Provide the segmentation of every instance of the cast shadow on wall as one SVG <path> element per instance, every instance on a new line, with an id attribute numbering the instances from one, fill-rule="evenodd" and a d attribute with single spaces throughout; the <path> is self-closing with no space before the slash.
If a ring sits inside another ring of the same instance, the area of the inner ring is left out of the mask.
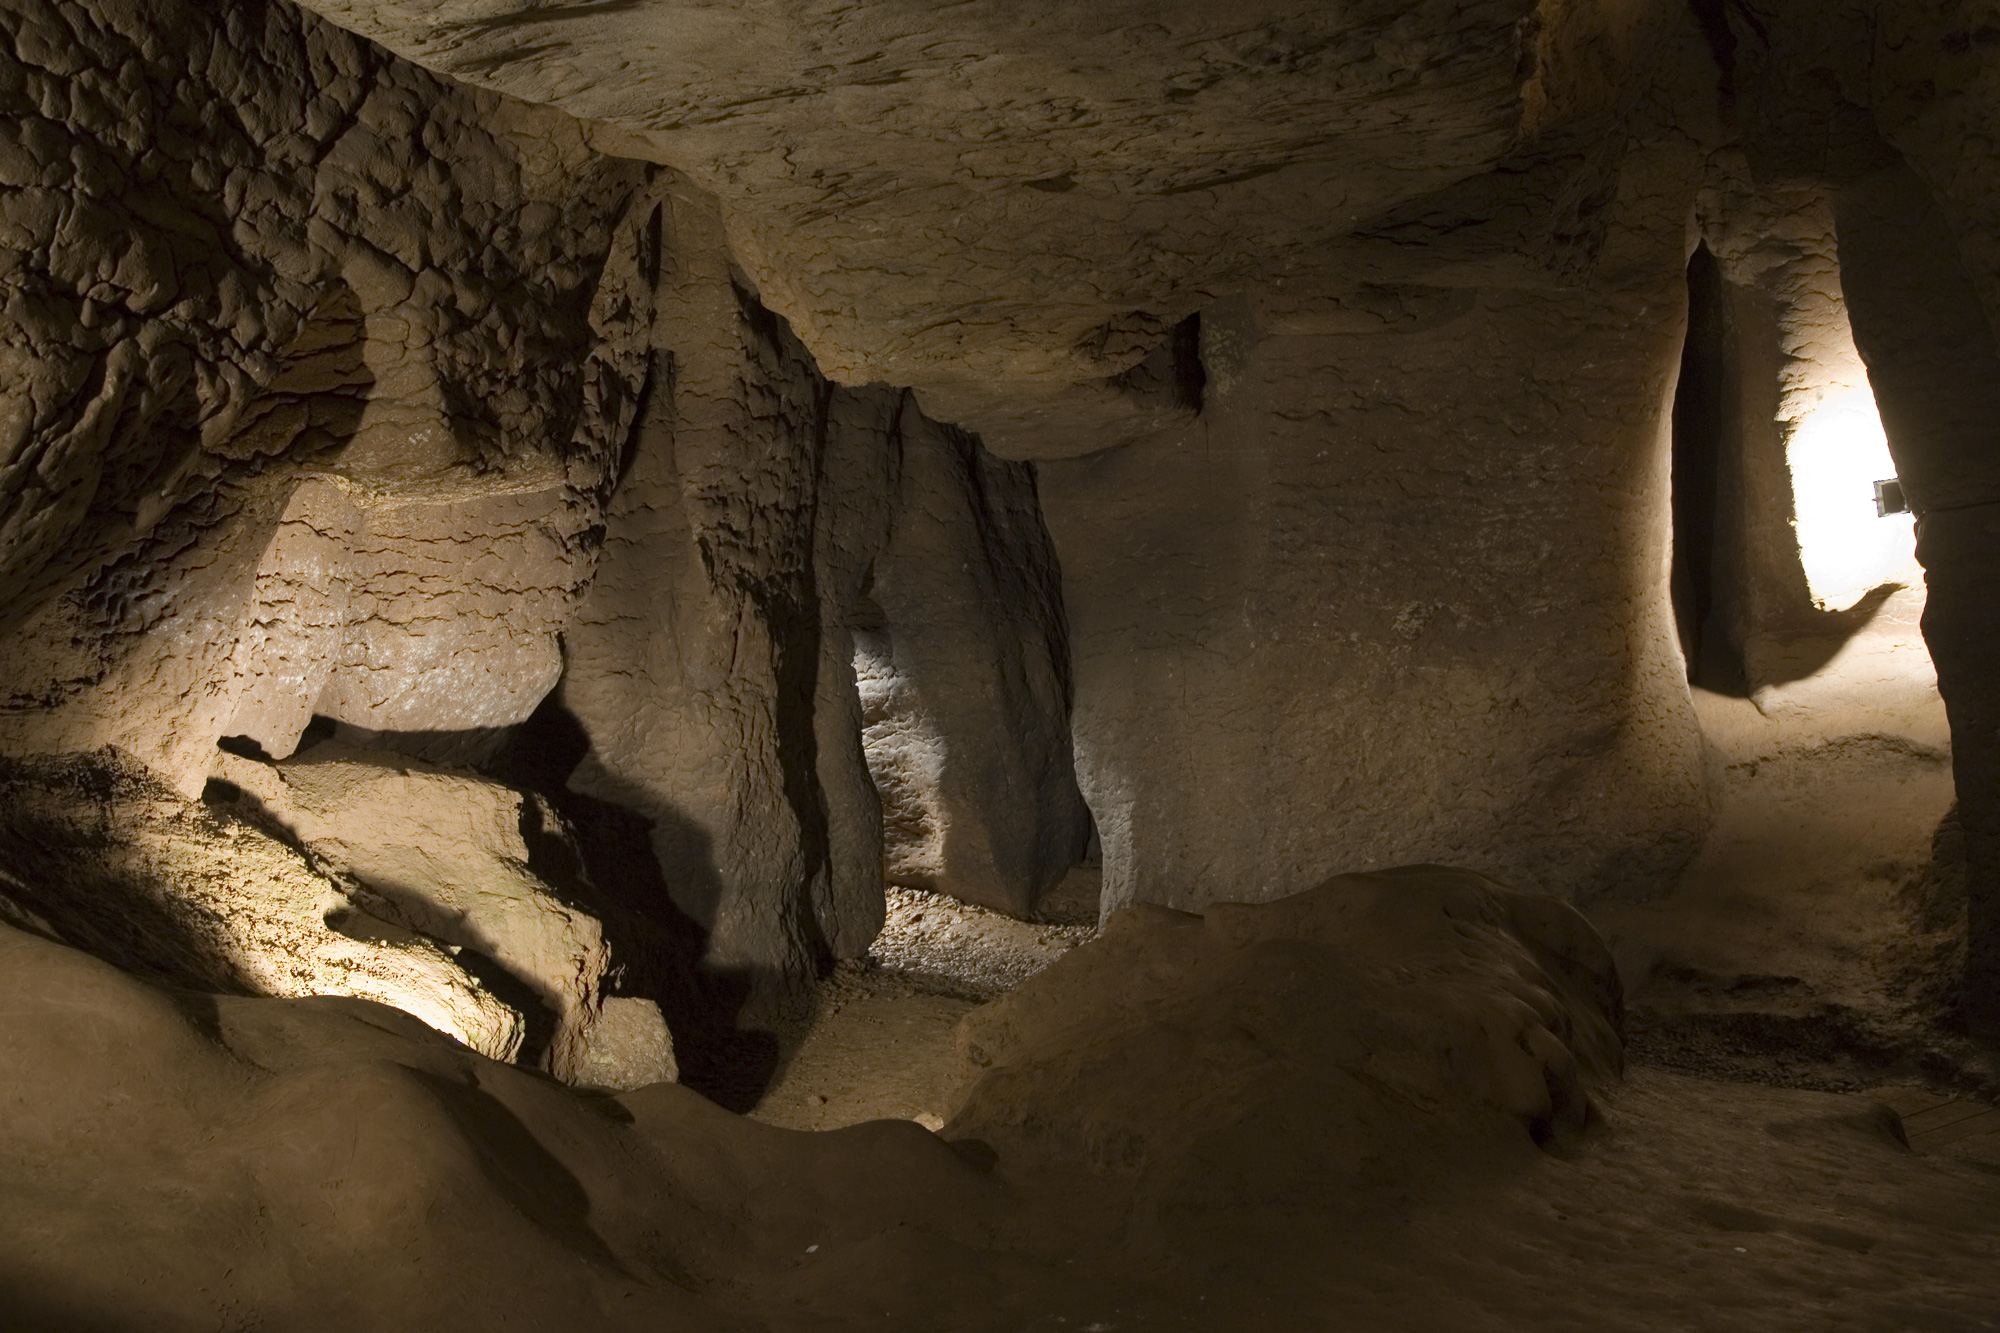
<path id="1" fill-rule="evenodd" d="M 541 827 L 537 803 L 524 801 L 522 833 L 532 873 L 598 916 L 620 959 L 614 990 L 656 1000 L 671 1025 L 680 1081 L 731 1111 L 746 1112 L 754 1106 L 779 1068 L 780 1042 L 772 1032 L 739 1029 L 737 1019 L 764 978 L 702 966 L 708 932 L 680 908 L 668 884 L 670 872 L 688 901 L 716 901 L 723 890 L 706 829 L 669 814 L 670 829 L 622 805 L 571 791 L 567 782 L 590 748 L 584 728 L 552 692 L 526 721 L 511 727 L 442 731 L 369 732 L 367 744 L 440 764 L 475 769 L 483 775 L 539 794 L 569 826 L 573 839 Z M 676 848 L 671 869 L 663 869 L 658 847 Z"/>

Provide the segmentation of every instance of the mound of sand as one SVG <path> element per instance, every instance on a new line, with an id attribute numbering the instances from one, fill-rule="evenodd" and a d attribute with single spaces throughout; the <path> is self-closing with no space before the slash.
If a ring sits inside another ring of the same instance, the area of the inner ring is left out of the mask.
<path id="1" fill-rule="evenodd" d="M 945 1131 L 1061 1171 L 1125 1181 L 1122 1222 L 1135 1239 L 1173 1217 L 1179 1230 L 1255 1225 L 1259 1217 L 1337 1198 L 1342 1210 L 1374 1192 L 1517 1158 L 1523 1151 L 1574 1144 L 1593 1120 L 1592 1089 L 1615 1081 L 1621 1066 L 1619 983 L 1610 954 L 1583 917 L 1557 899 L 1510 892 L 1470 871 L 1416 867 L 1343 877 L 1269 905 L 1213 904 L 1203 917 L 1146 905 L 1115 914 L 1099 942 L 1072 952 L 1010 995 L 966 1016 L 959 1033 L 964 1062 L 982 1073 Z"/>

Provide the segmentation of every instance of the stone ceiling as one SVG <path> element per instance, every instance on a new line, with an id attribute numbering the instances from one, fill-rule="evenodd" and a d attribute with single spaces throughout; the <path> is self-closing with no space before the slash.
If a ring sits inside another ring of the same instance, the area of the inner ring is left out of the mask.
<path id="1" fill-rule="evenodd" d="M 1425 264 L 1395 252 L 1451 235 L 1508 225 L 1507 199 L 1588 196 L 1608 168 L 1577 108 L 1617 99 L 1617 70 L 1636 44 L 1620 6 L 1504 0 L 1360 0 L 1337 4 L 1281 0 L 1127 0 L 1083 6 L 1056 0 L 843 3 L 838 0 L 594 0 L 524 5 L 507 0 L 306 0 L 311 9 L 432 69 L 586 119 L 604 150 L 674 165 L 723 200 L 734 249 L 768 305 L 785 314 L 832 378 L 916 385 L 931 411 L 979 425 L 1003 452 L 1061 454 L 1112 441 L 1035 444 L 1019 439 L 1032 394 L 1048 427 L 1052 389 L 1104 380 L 1136 365 L 1191 311 L 1249 287 L 1327 290 L 1370 280 L 1421 279 Z M 1512 233 L 1487 250 L 1522 250 Z M 1421 216 L 1393 215 L 1416 200 Z"/>

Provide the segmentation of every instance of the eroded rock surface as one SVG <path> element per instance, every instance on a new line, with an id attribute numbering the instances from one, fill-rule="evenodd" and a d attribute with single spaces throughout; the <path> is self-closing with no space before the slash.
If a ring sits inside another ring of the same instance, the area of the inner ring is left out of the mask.
<path id="1" fill-rule="evenodd" d="M 228 754 L 215 769 L 242 810 L 298 842 L 317 868 L 343 885 L 358 911 L 438 942 L 484 975 L 487 985 L 514 998 L 527 1026 L 521 1058 L 569 1082 L 622 1088 L 671 1079 L 677 1073 L 671 1038 L 655 1000 L 610 995 L 613 974 L 625 970 L 603 925 L 573 893 L 566 896 L 542 877 L 551 867 L 575 867 L 581 860 L 560 817 L 536 796 L 465 774 L 326 742 L 287 763 L 272 765 Z"/>
<path id="2" fill-rule="evenodd" d="M 854 11 L 812 0 L 772 0 L 720 10 L 668 0 L 594 8 L 438 3 L 414 9 L 359 0 L 319 0 L 314 8 L 424 65 L 601 123 L 607 146 L 674 164 L 726 202 L 732 239 L 756 283 L 836 379 L 917 385 L 927 410 L 1024 451 L 1075 451 L 1060 412 L 1037 412 L 1019 385 L 1050 391 L 1115 376 L 1139 363 L 1212 293 L 1252 272 L 1289 267 L 1303 280 L 1332 264 L 1327 245 L 1390 207 L 1488 167 L 1544 106 L 1563 27 L 1605 28 L 1614 46 L 1628 24 L 1563 12 L 1549 25 L 1527 0 L 1420 6 L 1374 3 L 1329 8 L 1272 0 L 1221 13 L 1205 3 L 957 6 L 946 20 L 926 4 L 895 3 Z M 1116 425 L 1144 428 L 1143 404 Z"/>
<path id="3" fill-rule="evenodd" d="M 1040 489 L 1064 572 L 1075 664 L 1078 773 L 1103 843 L 1107 902 L 1153 901 L 1192 910 L 1219 896 L 1280 897 L 1342 870 L 1436 858 L 1575 894 L 1644 890 L 1670 881 L 1699 845 L 1708 818 L 1697 729 L 1668 604 L 1666 412 L 1678 363 L 1691 157 L 1633 154 L 1606 209 L 1614 220 L 1594 275 L 1556 288 L 1520 288 L 1465 269 L 1464 287 L 1417 319 L 1327 329 L 1246 302 L 1203 318 L 1204 363 L 1211 372 L 1198 436 L 1165 436 L 1083 459 L 1040 464 Z"/>
<path id="4" fill-rule="evenodd" d="M 489 1057 L 544 1069 L 568 1083 L 630 1088 L 677 1076 L 672 1037 L 655 999 L 629 992 L 628 982 L 660 988 L 659 961 L 675 952 L 644 925 L 609 905 L 581 873 L 582 858 L 565 823 L 538 798 L 511 787 L 412 761 L 324 742 L 283 765 L 222 754 L 204 800 L 190 802 L 118 752 L 7 762 L 0 850 L 7 868 L 0 910 L 159 983 L 235 994 L 357 997 L 395 1005 Z"/>
<path id="5" fill-rule="evenodd" d="M 0 208 L 7 229 L 9 481 L 0 555 L 8 623 L 16 633 L 0 730 L 14 752 L 82 751 L 114 743 L 196 793 L 216 737 L 245 729 L 285 752 L 316 707 L 369 727 L 426 730 L 513 722 L 530 712 L 558 668 L 553 636 L 593 557 L 592 524 L 638 390 L 647 320 L 627 213 L 656 169 L 598 157 L 566 118 L 453 86 L 276 1 L 165 7 L 114 2 L 92 7 L 29 3 L 9 13 L 8 129 Z"/>
<path id="6" fill-rule="evenodd" d="M 888 861 L 896 868 L 937 835 L 952 843 L 934 886 L 975 899 L 1025 907 L 1081 855 L 1088 822 L 1070 769 L 1061 593 L 1027 468 L 995 461 L 968 437 L 925 420 L 904 393 L 881 386 L 853 389 L 826 381 L 787 326 L 763 307 L 729 264 L 712 202 L 682 191 L 666 207 L 658 372 L 608 515 L 601 571 L 567 640 L 571 652 L 561 698 L 590 740 L 571 787 L 644 813 L 677 906 L 710 932 L 709 964 L 757 988 L 863 952 L 882 922 L 883 831 L 878 785 L 892 806 Z M 884 634 L 907 647 L 899 669 L 930 704 L 920 709 L 938 769 L 901 767 L 880 745 L 864 760 L 857 668 Z M 903 810 L 923 800 L 948 804 L 952 827 L 903 828 Z"/>
<path id="7" fill-rule="evenodd" d="M 169 986 L 268 996 L 353 996 L 393 1005 L 494 1060 L 514 1060 L 530 1040 L 531 1016 L 512 987 L 496 987 L 461 961 L 451 943 L 371 912 L 324 873 L 308 853 L 225 811 L 182 797 L 132 761 L 109 750 L 96 755 L 8 761 L 5 774 L 5 913 L 138 975 Z"/>
<path id="8" fill-rule="evenodd" d="M 865 948 L 881 919 L 881 834 L 864 757 L 849 624 L 902 499 L 896 474 L 907 393 L 831 385 L 734 267 L 713 204 L 657 166 L 601 156 L 568 117 L 447 83 L 281 4 L 244 3 L 214 14 L 29 6 L 14 17 L 18 140 L 9 188 L 18 440 L 8 606 L 17 632 L 0 735 L 13 753 L 83 753 L 114 744 L 193 797 L 207 778 L 218 738 L 237 736 L 282 759 L 317 716 L 384 746 L 466 763 L 492 757 L 562 676 L 569 627 L 609 535 L 614 561 L 662 559 L 629 534 L 669 438 L 691 523 L 667 587 L 652 567 L 610 569 L 591 615 L 569 633 L 572 700 L 595 744 L 577 785 L 646 814 L 677 906 L 711 929 L 716 966 L 793 977 Z M 984 637 L 955 651 L 1007 671 L 1016 617 L 1038 626 L 1021 708 L 948 720 L 957 769 L 1000 768 L 1036 842 L 1022 866 L 960 871 L 967 892 L 1025 901 L 1068 864 L 1082 810 L 1069 774 L 1059 591 L 1024 476 L 998 504 L 1016 528 L 982 527 L 978 446 L 954 436 L 973 469 L 942 484 L 965 530 L 932 557 L 1038 570 L 1033 587 L 977 624 Z M 629 585 L 645 589 L 635 653 L 660 633 L 672 597 L 685 686 L 598 646 L 606 607 Z M 138 92 L 64 107 L 52 90 L 122 80 Z M 641 700 L 592 702 L 603 673 L 647 686 Z M 214 106 L 235 116 L 227 135 L 200 128 Z M 619 748 L 635 726 L 654 747 L 642 759 Z M 913 605 L 911 635 L 939 618 Z"/>
<path id="9" fill-rule="evenodd" d="M 897 506 L 854 633 L 869 769 L 882 796 L 887 877 L 894 884 L 940 892 L 1022 916 L 1084 856 L 1091 816 L 1078 792 L 1072 756 L 1069 628 L 1053 545 L 1043 525 L 1034 467 L 995 459 L 963 432 L 924 420 L 911 405 L 900 420 Z"/>
<path id="10" fill-rule="evenodd" d="M 1714 781 L 1687 686 L 1718 631 L 1748 696 L 1840 754 L 1937 727 L 1907 567 L 1869 588 L 1821 586 L 1801 477 L 1815 413 L 1871 387 L 1917 523 L 1967 855 L 1968 1015 L 2000 994 L 2000 748 L 1995 747 L 1991 396 L 1996 279 L 1990 154 L 1997 44 L 1972 4 L 1643 3 L 1053 6 L 542 4 L 322 0 L 342 28 L 277 1 L 31 0 L 8 10 L 0 72 L 0 622 L 0 744 L 32 787 L 15 822 L 22 915 L 161 977 L 279 994 L 406 983 L 414 1006 L 483 1049 L 605 1084 L 664 1073 L 667 1017 L 605 989 L 605 933 L 567 910 L 508 820 L 566 802 L 647 824 L 653 864 L 609 895 L 633 918 L 693 927 L 708 972 L 779 1008 L 834 959 L 860 957 L 882 921 L 884 879 L 1027 915 L 1098 831 L 1109 906 L 1276 899 L 1339 870 L 1441 857 L 1579 898 L 1645 898 L 1700 862 Z M 1671 434 L 1693 420 L 1687 253 L 1701 239 L 1736 471 L 1716 492 L 1704 578 L 1738 581 L 1736 605 L 1675 624 Z M 551 717 L 576 733 L 520 787 L 381 761 L 397 753 L 500 767 Z M 219 763 L 297 846 L 284 854 L 192 801 Z M 313 872 L 374 891 L 397 936 L 330 935 Z M 306 794 L 326 755 L 284 768 L 320 717 L 377 753 Z"/>

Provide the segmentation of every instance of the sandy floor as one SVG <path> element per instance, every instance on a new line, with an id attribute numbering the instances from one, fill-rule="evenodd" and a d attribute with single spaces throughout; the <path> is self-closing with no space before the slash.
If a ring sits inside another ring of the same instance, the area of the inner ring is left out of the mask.
<path id="1" fill-rule="evenodd" d="M 1704 847 L 1672 890 L 1641 901 L 1612 894 L 1583 909 L 1612 947 L 1626 988 L 1629 1048 L 1636 1059 L 1684 1072 L 1831 1090 L 1860 1090 L 1886 1083 L 1916 1082 L 1991 1099 L 2000 1098 L 2000 1057 L 1954 1036 L 1948 1011 L 1962 947 L 1964 892 L 1953 868 L 1951 770 L 1941 722 L 1875 734 L 1828 736 L 1759 711 L 1751 702 L 1695 691 L 1707 743 L 1714 821 Z"/>
<path id="2" fill-rule="evenodd" d="M 748 1124 L 674 1084 L 592 1100 L 351 1002 L 223 999 L 188 1011 L 108 970 L 16 935 L 5 978 L 14 1102 L 0 1122 L 0 1327 L 42 1330 L 680 1328 L 732 1333 L 1139 1333 L 1513 1333 L 1989 1333 L 2000 1328 L 2000 1113 L 1950 1089 L 1903 1078 L 1847 1094 L 1697 1078 L 1642 1064 L 1604 1092 L 1593 1128 L 1552 1152 L 1517 1136 L 1460 1152 L 1378 1156 L 1352 1190 L 1293 1183 L 1298 1141 L 1280 1138 L 1269 1160 L 1279 1204 L 1223 1187 L 1142 1219 L 1089 1170 L 1052 1171 L 1029 1155 L 975 1158 L 906 1123 L 950 1108 L 958 1075 L 952 1029 L 985 985 L 1051 954 L 1087 924 L 1008 922 L 915 896 L 902 898 L 885 955 L 937 931 L 955 943 L 922 967 L 848 968 L 826 983 L 818 1022 Z"/>
<path id="3" fill-rule="evenodd" d="M 1958 1097 L 1973 1108 L 2000 1096 L 2000 1057 L 1936 1030 L 1934 999 L 1910 979 L 1949 970 L 1951 891 L 1931 871 L 1932 835 L 1952 804 L 1948 758 L 1890 737 L 1801 746 L 1744 702 L 1709 697 L 1714 745 L 1716 821 L 1707 844 L 1675 890 L 1648 901 L 1603 901 L 1585 910 L 1613 947 L 1626 986 L 1633 1059 L 1696 1076 L 1856 1093 L 1901 1089 L 1895 1108 L 1914 1115 L 1929 1100 Z M 1079 868 L 1044 905 L 1037 921 L 1023 922 L 935 895 L 892 889 L 889 923 L 866 963 L 844 965 L 822 984 L 810 1032 L 754 1107 L 755 1118 L 788 1128 L 829 1129 L 885 1116 L 934 1125 L 947 1114 L 963 1078 L 953 1040 L 956 1023 L 977 1003 L 1006 992 L 1092 933 L 1099 880 L 1095 868 Z"/>
<path id="4" fill-rule="evenodd" d="M 830 1129 L 878 1118 L 910 1119 L 937 1129 L 955 1098 L 961 1077 L 953 1040 L 958 1020 L 979 1003 L 1005 992 L 1095 933 L 1099 879 L 1095 868 L 1076 868 L 1041 905 L 1036 921 L 1022 921 L 933 894 L 892 888 L 888 921 L 865 963 L 840 966 L 819 988 L 812 1027 L 751 1112 L 754 1118 L 788 1129 Z"/>
<path id="5" fill-rule="evenodd" d="M 1310 1275 L 1283 1292 L 1244 1282 L 1226 1255 L 1144 1292 L 1021 1296 L 1024 1329 L 1325 1329 L 1828 1330 L 1891 1333 L 2000 1329 L 2000 1111 L 1976 1093 L 1993 1055 L 1961 1048 L 1956 1065 L 1921 1069 L 1856 1059 L 1852 1050 L 1771 1052 L 1786 1034 L 1768 1032 L 1725 1053 L 1674 1046 L 1674 1022 L 1693 1013 L 1786 1016 L 1808 1025 L 1833 1010 L 1893 1007 L 1901 951 L 1881 927 L 1921 911 L 1910 886 L 1929 850 L 1910 835 L 1942 814 L 1935 760 L 1889 748 L 1883 754 L 1793 757 L 1738 776 L 1708 850 L 1677 894 L 1603 913 L 1663 1061 L 1640 1056 L 1584 1151 L 1478 1184 L 1443 1209 L 1424 1209 L 1381 1230 L 1275 1240 L 1320 1254 L 1290 1271 Z M 937 1126 L 966 1078 L 953 1043 L 955 1023 L 1012 968 L 1042 961 L 1080 939 L 935 900 L 902 898 L 879 963 L 829 978 L 813 1032 L 753 1114 L 771 1124 L 825 1130 L 885 1115 Z M 1828 798 L 1823 765 L 1836 760 L 1846 774 Z M 1064 888 L 1079 903 L 1096 887 L 1077 879 Z M 1687 1075 L 1708 1065 L 1730 1076 L 1724 1082 Z M 1821 799 L 1795 799 L 1808 782 Z"/>
<path id="6" fill-rule="evenodd" d="M 1963 1333 L 2000 1329 L 2000 1110 L 1915 1083 L 1841 1094 L 1706 1080 L 1641 1065 L 1609 1096 L 1602 1123 L 1580 1151 L 1469 1183 L 1457 1196 L 1349 1228 L 1301 1218 L 1302 1230 L 1235 1239 L 1184 1270 L 1158 1274 L 1150 1290 L 1090 1268 L 1024 1270 L 976 1312 L 960 1297 L 932 1296 L 922 1319 L 903 1309 L 828 1327 L 1092 1330 L 1315 1330 L 1576 1330 L 1906 1333 Z M 970 1004 L 883 973 L 835 978 L 822 1023 L 755 1116 L 788 1127 L 832 1128 L 883 1115 L 924 1121 L 948 1105 L 959 1074 L 950 1029 Z"/>

